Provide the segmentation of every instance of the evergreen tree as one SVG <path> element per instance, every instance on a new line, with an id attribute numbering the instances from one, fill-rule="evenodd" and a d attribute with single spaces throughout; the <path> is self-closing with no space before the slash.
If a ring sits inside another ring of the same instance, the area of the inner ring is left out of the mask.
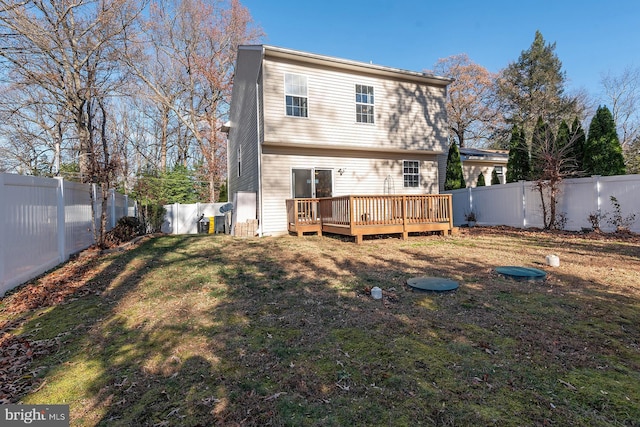
<path id="1" fill-rule="evenodd" d="M 561 118 L 575 115 L 577 108 L 577 99 L 565 95 L 564 90 L 566 79 L 565 73 L 562 69 L 562 64 L 555 52 L 556 45 L 546 43 L 541 33 L 536 31 L 534 41 L 528 50 L 522 51 L 517 61 L 509 64 L 498 80 L 498 96 L 506 110 L 506 118 L 511 124 L 516 124 L 528 133 L 532 132 L 538 117 L 542 117 L 543 121 L 555 127 Z"/>
<path id="2" fill-rule="evenodd" d="M 576 170 L 579 174 L 583 174 L 584 168 L 583 160 L 584 158 L 584 153 L 586 142 L 586 136 L 580 122 L 577 117 L 575 117 L 571 127 L 570 134 L 570 140 L 573 144 L 572 148 L 573 158 L 574 156 Z"/>
<path id="3" fill-rule="evenodd" d="M 219 202 L 227 202 L 228 200 L 228 188 L 227 183 L 225 180 L 220 186 L 219 194 L 218 199 Z"/>
<path id="4" fill-rule="evenodd" d="M 491 183 L 491 185 L 497 185 L 501 184 L 499 177 L 495 168 L 494 168 L 492 172 Z"/>
<path id="5" fill-rule="evenodd" d="M 476 187 L 486 186 L 484 175 L 483 173 L 480 173 L 478 177 Z"/>
<path id="6" fill-rule="evenodd" d="M 530 173 L 530 160 L 528 146 L 526 142 L 524 130 L 519 130 L 518 126 L 514 125 L 511 138 L 509 156 L 507 166 L 507 183 L 515 182 L 529 179 Z"/>
<path id="7" fill-rule="evenodd" d="M 586 175 L 600 175 L 604 176 L 621 175 L 626 173 L 622 148 L 617 135 L 615 122 L 609 109 L 605 106 L 600 106 L 597 111 L 590 124 L 584 151 L 583 165 Z"/>
<path id="8" fill-rule="evenodd" d="M 466 186 L 463 174 L 459 150 L 455 142 L 452 142 L 448 153 L 446 168 L 445 183 L 445 190 L 452 190 L 466 188 Z"/>
<path id="9" fill-rule="evenodd" d="M 557 164 L 562 167 L 562 170 L 557 171 L 563 176 L 575 173 L 575 160 L 573 156 L 574 151 L 572 146 L 573 142 L 571 139 L 571 131 L 565 120 L 561 121 L 555 140 L 555 146 L 553 147 L 556 157 L 563 157 L 562 162 Z"/>
<path id="10" fill-rule="evenodd" d="M 185 204 L 196 203 L 198 200 L 194 184 L 193 173 L 186 167 L 177 163 L 172 170 L 167 172 L 161 173 L 159 177 L 161 181 L 161 193 L 159 198 L 163 200 L 163 203 L 181 203 Z"/>
<path id="11" fill-rule="evenodd" d="M 561 151 L 565 147 L 567 147 L 570 143 L 570 129 L 568 125 L 565 120 L 562 120 L 558 129 L 556 139 L 556 143 Z"/>

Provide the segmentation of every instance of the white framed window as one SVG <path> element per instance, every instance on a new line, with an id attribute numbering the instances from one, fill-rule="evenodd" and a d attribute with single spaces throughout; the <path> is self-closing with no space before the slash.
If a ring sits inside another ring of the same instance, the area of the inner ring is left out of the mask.
<path id="1" fill-rule="evenodd" d="M 285 113 L 287 116 L 298 117 L 308 117 L 308 99 L 307 76 L 296 74 L 285 73 Z"/>
<path id="2" fill-rule="evenodd" d="M 419 161 L 411 160 L 403 160 L 403 186 L 406 188 L 412 188 L 419 187 L 420 177 L 419 165 Z"/>
<path id="3" fill-rule="evenodd" d="M 355 90 L 356 102 L 356 122 L 361 123 L 374 123 L 374 88 L 371 86 L 356 84 Z"/>
<path id="4" fill-rule="evenodd" d="M 238 177 L 242 176 L 241 175 L 242 167 L 242 156 L 241 147 L 238 147 L 237 152 L 237 169 Z"/>
<path id="5" fill-rule="evenodd" d="M 506 181 L 506 179 L 504 175 L 505 171 L 504 169 L 506 169 L 501 165 L 494 165 L 494 170 L 497 176 L 498 180 L 500 184 L 504 184 Z"/>

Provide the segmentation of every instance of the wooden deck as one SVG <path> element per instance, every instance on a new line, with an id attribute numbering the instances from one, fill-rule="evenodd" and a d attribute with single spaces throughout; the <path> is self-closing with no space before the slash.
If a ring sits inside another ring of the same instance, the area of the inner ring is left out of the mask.
<path id="1" fill-rule="evenodd" d="M 451 234 L 453 230 L 452 200 L 450 194 L 438 194 L 434 195 L 386 195 L 346 196 L 327 198 L 290 199 L 286 201 L 288 221 L 288 230 L 301 236 L 305 232 L 315 232 L 320 235 L 324 232 L 353 236 L 357 244 L 361 243 L 364 235 L 391 234 L 401 234 L 403 239 L 407 239 L 409 232 L 419 232 L 436 231 Z"/>

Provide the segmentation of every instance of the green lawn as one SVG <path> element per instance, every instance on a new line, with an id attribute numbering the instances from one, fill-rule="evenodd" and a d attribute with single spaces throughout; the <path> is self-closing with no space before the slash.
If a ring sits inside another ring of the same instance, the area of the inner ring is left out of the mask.
<path id="1" fill-rule="evenodd" d="M 5 333 L 48 345 L 48 352 L 32 359 L 30 372 L 36 379 L 30 392 L 11 397 L 14 402 L 70 405 L 71 425 L 174 426 L 232 425 L 343 426 L 489 425 L 508 426 L 558 425 L 640 426 L 640 249 L 637 239 L 586 238 L 578 235 L 474 229 L 453 237 L 415 236 L 406 241 L 394 238 L 367 240 L 361 245 L 335 237 L 236 239 L 225 236 L 167 236 L 151 239 L 128 251 L 87 260 L 83 278 L 73 292 L 38 307 L 14 308 L 34 283 L 0 301 L 0 327 L 5 320 Z M 460 288 L 452 293 L 436 294 L 411 291 L 404 282 L 415 276 L 442 276 L 460 281 Z M 547 281 L 517 282 L 495 274 L 495 266 L 519 264 L 548 271 Z M 545 254 L 558 254 L 560 268 L 544 266 Z M 367 292 L 373 285 L 383 288 L 384 299 L 374 301 Z"/>

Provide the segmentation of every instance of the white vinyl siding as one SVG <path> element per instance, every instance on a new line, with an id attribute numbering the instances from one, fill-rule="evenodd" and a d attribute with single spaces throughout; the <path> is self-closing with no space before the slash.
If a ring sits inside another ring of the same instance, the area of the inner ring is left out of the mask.
<path id="1" fill-rule="evenodd" d="M 241 191 L 247 191 L 258 192 L 259 175 L 258 168 L 259 145 L 258 110 L 259 91 L 260 73 L 261 50 L 243 50 L 239 52 L 237 73 L 234 79 L 231 108 L 229 114 L 229 120 L 231 124 L 228 142 L 228 183 L 229 199 L 231 201 L 234 193 Z"/>
<path id="2" fill-rule="evenodd" d="M 426 155 L 419 160 L 420 176 L 420 186 L 415 188 L 403 188 L 403 160 L 400 156 L 392 155 L 376 158 L 367 158 L 361 157 L 363 153 L 351 152 L 344 154 L 336 151 L 328 152 L 324 150 L 308 150 L 303 154 L 293 154 L 283 149 L 275 149 L 262 156 L 263 188 L 268 188 L 263 197 L 263 232 L 267 235 L 286 234 L 286 211 L 285 200 L 292 196 L 291 170 L 297 168 L 312 168 L 333 170 L 333 197 L 352 194 L 384 194 L 388 188 L 394 189 L 393 194 L 438 194 L 438 175 L 436 157 Z M 343 174 L 338 173 L 338 169 L 344 169 Z"/>
<path id="3" fill-rule="evenodd" d="M 363 148 L 446 151 L 448 133 L 446 123 L 445 98 L 445 88 L 388 78 L 362 72 L 353 72 L 315 64 L 304 64 L 267 56 L 264 60 L 264 143 L 314 145 L 342 147 L 346 146 Z M 281 112 L 286 110 L 283 80 L 285 74 L 299 74 L 307 76 L 308 120 L 293 120 Z M 362 126 L 354 121 L 354 92 L 356 84 L 375 87 L 375 126 Z"/>

